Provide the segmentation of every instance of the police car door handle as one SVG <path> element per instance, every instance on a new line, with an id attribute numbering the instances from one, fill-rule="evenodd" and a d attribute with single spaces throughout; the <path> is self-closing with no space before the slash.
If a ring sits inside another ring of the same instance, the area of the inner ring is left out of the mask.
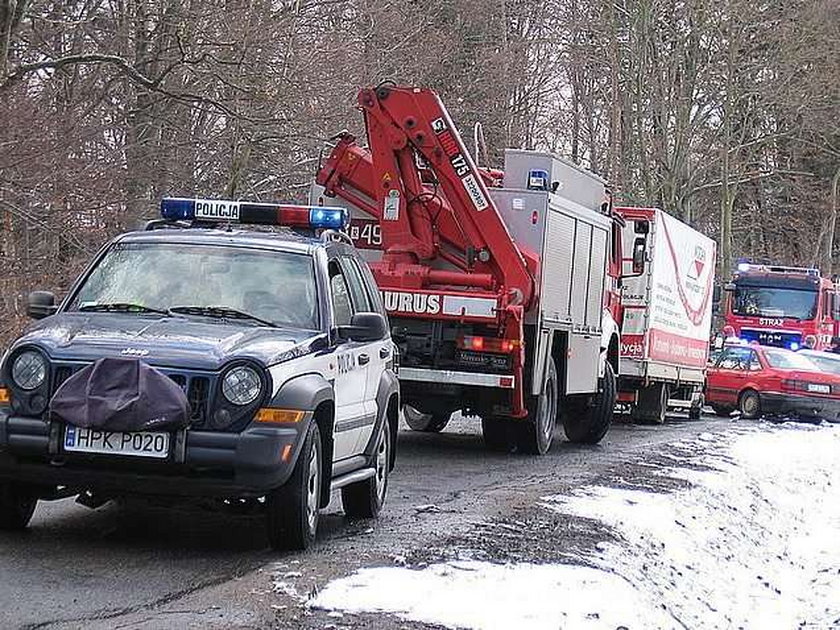
<path id="1" fill-rule="evenodd" d="M 359 365 L 365 365 L 369 363 L 370 359 L 369 355 L 365 354 L 360 354 L 358 357 L 358 361 Z"/>
<path id="2" fill-rule="evenodd" d="M 389 348 L 385 347 L 381 347 L 383 348 L 380 348 L 379 355 L 381 359 L 385 359 L 389 357 L 390 356 L 390 352 Z"/>

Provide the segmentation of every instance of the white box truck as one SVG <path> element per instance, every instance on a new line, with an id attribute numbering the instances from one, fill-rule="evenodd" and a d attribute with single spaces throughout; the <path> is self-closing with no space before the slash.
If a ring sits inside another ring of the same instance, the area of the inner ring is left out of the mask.
<path id="1" fill-rule="evenodd" d="M 687 407 L 691 417 L 699 417 L 703 402 L 702 397 L 712 321 L 713 289 L 717 247 L 714 241 L 660 209 L 617 207 L 616 211 L 627 223 L 622 230 L 622 250 L 628 254 L 622 261 L 621 301 L 614 316 L 621 325 L 619 385 L 618 403 L 629 407 L 634 421 L 664 423 L 667 407 Z"/>

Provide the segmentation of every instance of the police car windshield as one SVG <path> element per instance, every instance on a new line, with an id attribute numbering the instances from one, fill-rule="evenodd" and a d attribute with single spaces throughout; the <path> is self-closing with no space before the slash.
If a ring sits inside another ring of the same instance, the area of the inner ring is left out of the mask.
<path id="1" fill-rule="evenodd" d="M 124 309 L 118 312 L 138 313 L 159 311 L 188 306 L 193 310 L 185 314 L 203 314 L 202 307 L 208 307 L 207 316 L 227 309 L 252 316 L 277 326 L 318 330 L 318 314 L 314 263 L 310 256 L 303 254 L 211 245 L 190 245 L 170 243 L 120 243 L 112 247 L 81 286 L 68 307 L 70 311 L 115 311 L 106 305 L 137 305 L 136 310 Z M 258 320 L 239 317 L 237 321 L 259 324 Z"/>

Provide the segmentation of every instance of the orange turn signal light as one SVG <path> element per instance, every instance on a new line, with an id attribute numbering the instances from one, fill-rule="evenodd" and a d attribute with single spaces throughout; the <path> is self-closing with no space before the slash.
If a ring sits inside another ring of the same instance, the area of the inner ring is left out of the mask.
<path id="1" fill-rule="evenodd" d="M 10 389 L 4 387 L 0 387 L 0 404 L 5 403 L 9 403 L 11 399 Z"/>
<path id="2" fill-rule="evenodd" d="M 306 412 L 299 410 L 295 410 L 271 408 L 262 408 L 257 411 L 255 418 L 255 422 L 270 423 L 295 423 L 300 422 L 303 418 Z"/>

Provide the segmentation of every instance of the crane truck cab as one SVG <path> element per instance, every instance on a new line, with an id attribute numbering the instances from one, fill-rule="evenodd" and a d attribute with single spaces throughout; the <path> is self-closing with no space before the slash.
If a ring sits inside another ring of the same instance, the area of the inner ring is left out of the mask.
<path id="1" fill-rule="evenodd" d="M 389 472 L 394 464 L 399 398 L 394 349 L 382 303 L 370 272 L 345 234 L 346 211 L 339 208 L 314 208 L 215 200 L 163 199 L 162 217 L 146 230 L 119 235 L 97 255 L 60 304 L 46 291 L 31 295 L 29 313 L 37 322 L 11 345 L 0 366 L 0 529 L 25 528 L 38 500 L 78 495 L 81 502 L 94 508 L 112 498 L 132 494 L 219 499 L 219 503 L 264 510 L 272 547 L 302 549 L 314 541 L 320 509 L 327 505 L 332 490 L 341 489 L 345 512 L 352 517 L 376 517 L 385 499 Z M 284 227 L 243 230 L 242 223 Z"/>

